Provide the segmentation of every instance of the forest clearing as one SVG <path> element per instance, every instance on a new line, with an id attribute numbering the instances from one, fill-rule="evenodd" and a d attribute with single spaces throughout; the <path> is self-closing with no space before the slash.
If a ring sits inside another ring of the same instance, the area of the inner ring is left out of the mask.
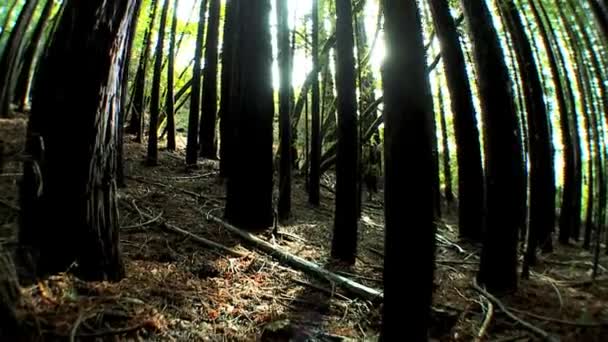
<path id="1" fill-rule="evenodd" d="M 608 340 L 608 21 L 608 0 L 7 0 L 0 2 L 0 341 L 604 341 Z"/>

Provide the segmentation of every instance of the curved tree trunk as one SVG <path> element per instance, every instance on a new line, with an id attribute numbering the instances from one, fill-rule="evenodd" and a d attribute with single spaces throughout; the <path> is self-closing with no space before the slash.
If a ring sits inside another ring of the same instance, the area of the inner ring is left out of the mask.
<path id="1" fill-rule="evenodd" d="M 235 75 L 232 86 L 231 98 L 236 101 L 230 105 L 230 115 L 234 120 L 234 139 L 231 143 L 231 168 L 227 183 L 227 199 L 225 213 L 227 221 L 241 228 L 249 230 L 263 229 L 272 225 L 273 221 L 272 195 L 273 185 L 273 124 L 274 110 L 272 80 L 272 50 L 269 24 L 270 0 L 246 1 L 239 1 L 238 28 L 234 69 L 232 70 Z"/>
<path id="2" fill-rule="evenodd" d="M 489 10 L 484 0 L 460 0 L 473 42 L 474 58 L 485 132 L 487 207 L 486 230 L 482 252 L 478 281 L 494 293 L 517 289 L 517 250 L 518 230 L 524 215 L 520 194 L 524 192 L 525 177 L 522 156 L 521 136 L 513 98 L 511 94 L 511 83 L 503 54 Z"/>
<path id="3" fill-rule="evenodd" d="M 434 269 L 435 237 L 434 214 L 434 194 L 429 190 L 434 184 L 432 147 L 431 142 L 433 113 L 430 86 L 428 82 L 420 17 L 415 0 L 383 0 L 388 53 L 383 72 L 386 123 L 385 130 L 385 246 L 383 323 L 380 340 L 391 340 L 395 336 L 401 336 L 407 331 L 407 339 L 413 341 L 427 341 L 430 324 L 430 307 L 432 300 Z M 403 291 L 403 260 L 418 260 L 408 266 L 408 281 L 409 291 Z M 417 248 L 404 248 L 405 241 L 415 241 Z"/>
<path id="4" fill-rule="evenodd" d="M 203 81 L 201 111 L 201 117 L 199 137 L 200 145 L 200 157 L 217 160 L 216 122 L 217 106 L 217 84 L 218 62 L 218 44 L 220 20 L 220 0 L 210 0 L 209 9 L 209 19 L 206 42 L 205 57 L 205 64 Z"/>
<path id="5" fill-rule="evenodd" d="M 345 262 L 354 264 L 356 258 L 358 221 L 357 204 L 357 165 L 358 155 L 357 110 L 354 48 L 353 25 L 353 12 L 350 0 L 336 0 L 336 8 L 337 22 L 336 26 L 337 46 L 337 69 L 338 113 L 338 137 L 336 171 L 336 190 L 334 232 L 332 243 L 332 257 Z"/>
<path id="6" fill-rule="evenodd" d="M 66 271 L 74 261 L 78 265 L 76 271 L 82 279 L 99 280 L 119 280 L 125 275 L 119 245 L 119 228 L 116 189 L 116 172 L 117 116 L 120 111 L 121 76 L 125 59 L 128 34 L 135 5 L 135 0 L 118 1 L 90 0 L 88 1 L 67 1 L 53 39 L 42 61 L 34 89 L 27 150 L 33 160 L 26 163 L 22 188 L 20 244 L 34 252 L 38 275 Z M 34 172 L 34 161 L 40 166 L 38 172 Z M 53 113 L 61 113 L 61 121 L 56 117 Z"/>

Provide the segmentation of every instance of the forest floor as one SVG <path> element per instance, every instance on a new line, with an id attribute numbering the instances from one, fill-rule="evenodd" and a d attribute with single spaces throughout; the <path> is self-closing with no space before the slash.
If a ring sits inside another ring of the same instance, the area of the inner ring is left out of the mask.
<path id="1" fill-rule="evenodd" d="M 218 162 L 205 161 L 195 169 L 186 170 L 182 153 L 160 152 L 158 168 L 144 166 L 145 148 L 129 142 L 125 147 L 127 186 L 119 192 L 122 249 L 127 277 L 118 283 L 84 283 L 66 272 L 23 288 L 19 314 L 30 335 L 23 340 L 91 340 L 95 337 L 111 340 L 181 341 L 316 341 L 377 340 L 381 320 L 381 306 L 356 296 L 335 285 L 295 270 L 240 240 L 218 224 L 207 220 L 208 214 L 221 217 L 225 199 L 224 187 L 218 180 Z M 521 281 L 518 293 L 499 298 L 512 313 L 563 341 L 608 341 L 608 257 L 601 258 L 600 279 L 594 284 L 588 283 L 592 255 L 578 247 L 557 246 L 555 254 L 542 255 L 529 280 Z M 458 241 L 453 215 L 446 208 L 445 220 L 438 223 L 438 243 L 433 316 L 432 341 L 537 341 L 540 337 L 507 316 L 472 287 L 479 257 L 479 247 Z M 383 223 L 382 194 L 364 203 L 359 236 L 358 259 L 352 268 L 331 263 L 329 255 L 333 223 L 333 196 L 330 178 L 325 178 L 320 208 L 308 206 L 302 177 L 296 177 L 293 189 L 293 217 L 287 224 L 278 226 L 279 235 L 273 236 L 270 231 L 256 235 L 279 248 L 373 288 L 382 289 L 383 241 Z M 9 247 L 15 243 L 17 213 L 16 188 L 20 169 L 7 167 L 3 172 L 17 176 L 0 176 L 0 243 Z M 175 227 L 221 244 L 245 256 L 237 256 L 199 244 L 194 238 L 176 232 Z M 408 341 L 408 332 L 403 330 L 403 335 L 388 340 Z M 406 278 L 408 265 L 416 260 L 403 260 L 403 273 Z M 402 284 L 407 292 L 407 277 Z M 482 329 L 484 337 L 476 339 Z"/>

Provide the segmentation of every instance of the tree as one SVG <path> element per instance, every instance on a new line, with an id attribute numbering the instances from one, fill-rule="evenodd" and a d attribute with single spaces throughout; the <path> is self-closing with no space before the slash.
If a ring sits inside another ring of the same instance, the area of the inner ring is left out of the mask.
<path id="1" fill-rule="evenodd" d="M 250 230 L 262 229 L 271 226 L 273 222 L 272 200 L 273 176 L 273 122 L 274 110 L 272 80 L 272 50 L 269 23 L 270 0 L 260 0 L 258 1 L 239 1 L 238 29 L 233 66 L 233 81 L 231 95 L 230 115 L 233 121 L 234 134 L 229 152 L 234 155 L 229 156 L 231 165 L 227 185 L 227 198 L 225 216 L 229 222 L 239 227 Z"/>
<path id="2" fill-rule="evenodd" d="M 277 0 L 276 3 L 278 28 L 277 29 L 279 74 L 280 79 L 279 94 L 279 124 L 280 148 L 279 187 L 278 216 L 280 220 L 285 220 L 289 218 L 291 210 L 291 126 L 290 118 L 291 108 L 292 61 L 288 22 L 288 4 L 286 0 Z"/>
<path id="3" fill-rule="evenodd" d="M 146 106 L 145 103 L 145 88 L 147 76 L 147 67 L 149 58 L 152 33 L 160 0 L 151 0 L 150 5 L 150 15 L 148 21 L 148 26 L 144 34 L 142 50 L 140 56 L 139 63 L 134 83 L 135 83 L 134 88 L 133 103 L 130 121 L 127 131 L 128 133 L 136 135 L 135 142 L 142 143 L 144 116 Z"/>
<path id="4" fill-rule="evenodd" d="M 47 0 L 32 34 L 28 45 L 24 52 L 22 60 L 23 60 L 17 81 L 14 96 L 14 101 L 18 106 L 18 110 L 22 112 L 24 111 L 29 102 L 29 96 L 31 81 L 35 67 L 35 60 L 38 53 L 39 49 L 43 42 L 43 36 L 46 28 L 53 8 L 55 4 L 55 0 Z"/>
<path id="5" fill-rule="evenodd" d="M 206 42 L 205 57 L 205 64 L 203 82 L 203 88 L 201 109 L 202 111 L 199 136 L 200 146 L 200 156 L 210 159 L 217 159 L 216 126 L 217 100 L 217 83 L 218 61 L 218 46 L 220 13 L 220 0 L 211 0 L 209 7 L 209 18 Z"/>
<path id="6" fill-rule="evenodd" d="M 337 259 L 349 263 L 355 263 L 357 244 L 358 213 L 357 208 L 357 186 L 358 140 L 355 68 L 353 28 L 352 22 L 353 14 L 350 0 L 336 0 L 336 11 L 337 21 L 336 26 L 337 52 L 337 81 L 336 85 L 338 97 L 338 137 L 336 171 L 336 192 L 334 230 L 331 256 Z"/>
<path id="7" fill-rule="evenodd" d="M 220 177 L 226 178 L 230 169 L 229 156 L 231 155 L 230 148 L 234 133 L 230 109 L 232 89 L 233 66 L 237 28 L 239 3 L 238 0 L 227 0 L 225 7 L 225 19 L 223 36 L 221 80 L 220 97 L 221 95 L 219 112 L 220 122 Z"/>
<path id="8" fill-rule="evenodd" d="M 5 48 L 0 57 L 0 118 L 8 117 L 12 114 L 10 106 L 14 96 L 14 90 L 16 78 L 18 74 L 18 63 L 22 55 L 23 50 L 25 46 L 25 35 L 39 0 L 31 0 L 25 2 L 15 25 L 12 30 L 7 42 Z"/>
<path id="9" fill-rule="evenodd" d="M 428 339 L 433 283 L 435 243 L 434 208 L 434 194 L 430 190 L 434 182 L 431 137 L 435 133 L 432 129 L 432 104 L 430 86 L 428 82 L 420 16 L 414 0 L 384 0 L 385 16 L 385 30 L 388 54 L 383 68 L 383 78 L 385 106 L 385 231 L 384 300 L 383 322 L 380 339 L 388 340 L 407 331 L 408 339 L 414 341 L 424 341 Z M 408 269 L 409 291 L 403 291 L 402 260 L 418 260 Z M 404 248 L 404 241 L 416 241 L 416 248 Z"/>
<path id="10" fill-rule="evenodd" d="M 164 4 L 161 15 L 156 48 L 153 79 L 151 93 L 150 118 L 150 122 L 148 138 L 147 163 L 150 166 L 156 166 L 158 163 L 158 128 L 160 113 L 160 88 L 162 68 L 162 64 L 164 47 L 165 31 L 167 20 L 170 0 L 164 0 Z"/>
<path id="11" fill-rule="evenodd" d="M 444 184 L 445 182 L 444 196 L 448 204 L 452 204 L 454 200 L 454 196 L 452 188 L 452 181 L 451 162 L 448 135 L 448 126 L 446 118 L 446 114 L 441 84 L 438 80 L 437 85 L 438 87 L 437 92 L 441 132 L 441 136 L 443 153 L 442 160 L 444 172 Z"/>
<path id="12" fill-rule="evenodd" d="M 454 20 L 451 16 L 447 0 L 431 0 L 429 4 L 432 12 L 435 31 L 439 39 L 454 119 L 454 128 L 458 166 L 459 231 L 461 237 L 477 241 L 481 240 L 484 214 L 484 193 L 483 174 L 479 134 L 471 90 L 463 51 Z"/>
<path id="13" fill-rule="evenodd" d="M 186 152 L 186 165 L 196 165 L 198 158 L 198 133 L 201 92 L 201 72 L 203 48 L 203 42 L 205 35 L 205 16 L 207 4 L 207 0 L 201 0 L 195 52 L 191 96 L 188 121 L 187 141 Z"/>
<path id="14" fill-rule="evenodd" d="M 313 68 L 318 71 L 312 73 L 312 84 L 311 88 L 312 94 L 312 100 L 311 145 L 310 158 L 309 195 L 309 203 L 318 207 L 320 200 L 320 164 L 322 144 L 321 137 L 321 108 L 320 99 L 319 76 L 319 37 L 320 33 L 319 14 L 319 0 L 313 0 L 312 5 L 312 52 Z"/>
<path id="15" fill-rule="evenodd" d="M 511 83 L 503 54 L 489 9 L 484 0 L 460 0 L 473 45 L 473 52 L 484 127 L 486 171 L 487 206 L 486 227 L 479 272 L 476 279 L 494 293 L 512 290 L 517 288 L 517 251 L 518 229 L 524 215 L 521 194 L 525 192 L 524 184 L 525 180 L 522 156 L 521 136 L 513 98 L 511 94 Z"/>
<path id="16" fill-rule="evenodd" d="M 553 165 L 553 153 L 551 144 L 550 125 L 548 119 L 540 76 L 538 67 L 534 58 L 530 41 L 527 36 L 519 13 L 512 0 L 501 2 L 501 9 L 504 13 L 508 29 L 511 35 L 519 67 L 520 75 L 523 85 L 525 106 L 527 115 L 529 148 L 530 206 L 528 249 L 526 253 L 524 273 L 527 277 L 527 266 L 534 265 L 536 261 L 536 247 L 550 238 L 554 227 L 555 215 L 555 177 Z"/>
<path id="17" fill-rule="evenodd" d="M 170 49 L 168 59 L 168 66 L 166 103 L 167 119 L 167 150 L 171 151 L 175 151 L 176 147 L 175 126 L 175 108 L 174 81 L 175 67 L 176 45 L 176 33 L 178 17 L 177 12 L 178 12 L 179 0 L 174 0 L 173 9 L 173 18 L 171 27 L 170 44 Z"/>
<path id="18" fill-rule="evenodd" d="M 120 111 L 120 97 L 122 81 L 119 76 L 125 61 L 127 38 L 136 1 L 106 1 L 102 0 L 70 1 L 65 3 L 54 37 L 43 58 L 33 92 L 32 109 L 28 130 L 27 152 L 33 159 L 25 164 L 22 187 L 19 243 L 25 248 L 33 251 L 38 275 L 64 271 L 76 261 L 79 277 L 92 280 L 119 280 L 125 275 L 119 245 L 119 229 L 116 190 L 116 160 L 115 149 L 117 142 L 116 116 Z M 61 120 L 47 113 L 61 113 Z M 34 172 L 34 161 L 40 167 Z"/>

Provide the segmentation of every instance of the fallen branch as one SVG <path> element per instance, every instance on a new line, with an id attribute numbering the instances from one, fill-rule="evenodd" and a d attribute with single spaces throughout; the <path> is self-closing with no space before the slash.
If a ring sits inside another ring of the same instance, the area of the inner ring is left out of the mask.
<path id="1" fill-rule="evenodd" d="M 178 191 L 196 198 L 201 199 L 219 202 L 219 199 L 210 197 L 184 189 L 176 187 L 166 184 L 149 180 L 142 178 L 130 176 L 126 176 L 127 179 L 133 180 L 142 183 L 170 189 L 173 190 Z"/>
<path id="2" fill-rule="evenodd" d="M 379 290 L 368 287 L 358 283 L 352 280 L 329 271 L 319 266 L 314 263 L 300 257 L 290 254 L 271 244 L 220 219 L 212 215 L 207 215 L 207 219 L 221 225 L 230 232 L 238 236 L 260 250 L 297 269 L 312 275 L 316 277 L 324 279 L 342 287 L 355 294 L 367 300 L 374 301 L 378 301 L 383 299 L 383 293 Z"/>
<path id="3" fill-rule="evenodd" d="M 205 246 L 223 251 L 235 256 L 242 257 L 247 256 L 248 253 L 241 252 L 233 249 L 211 240 L 201 237 L 167 222 L 162 222 L 163 227 L 168 230 L 188 237 Z M 150 219 L 153 217 L 145 213 L 143 213 L 144 216 Z"/>
<path id="4" fill-rule="evenodd" d="M 327 294 L 331 296 L 331 297 L 335 296 L 347 301 L 351 300 L 347 297 L 335 291 L 333 291 L 315 284 L 304 281 L 296 278 L 292 278 L 293 281 L 298 284 L 309 287 L 316 290 Z"/>
<path id="5" fill-rule="evenodd" d="M 476 280 L 474 280 L 472 285 L 475 290 L 481 294 L 492 303 L 496 306 L 510 318 L 530 331 L 547 341 L 553 342 L 557 342 L 558 340 L 550 335 L 545 331 L 529 323 L 518 317 L 511 312 L 506 307 L 502 302 L 482 288 L 477 284 Z"/>
<path id="6" fill-rule="evenodd" d="M 494 307 L 491 301 L 489 299 L 488 302 L 488 307 L 484 320 L 480 329 L 476 337 L 475 342 L 479 342 L 483 341 L 483 337 L 484 337 L 492 319 L 494 312 Z"/>
<path id="7" fill-rule="evenodd" d="M 526 311 L 513 308 L 509 308 L 513 311 L 533 318 L 544 321 L 554 323 L 579 327 L 595 328 L 602 327 L 608 327 L 608 322 L 577 322 L 559 319 L 544 316 Z"/>
<path id="8" fill-rule="evenodd" d="M 135 225 L 126 226 L 122 227 L 121 228 L 122 231 L 127 230 L 131 230 L 143 227 L 151 224 L 157 221 L 162 217 L 163 213 L 164 212 L 161 212 L 155 217 L 145 222 Z"/>

